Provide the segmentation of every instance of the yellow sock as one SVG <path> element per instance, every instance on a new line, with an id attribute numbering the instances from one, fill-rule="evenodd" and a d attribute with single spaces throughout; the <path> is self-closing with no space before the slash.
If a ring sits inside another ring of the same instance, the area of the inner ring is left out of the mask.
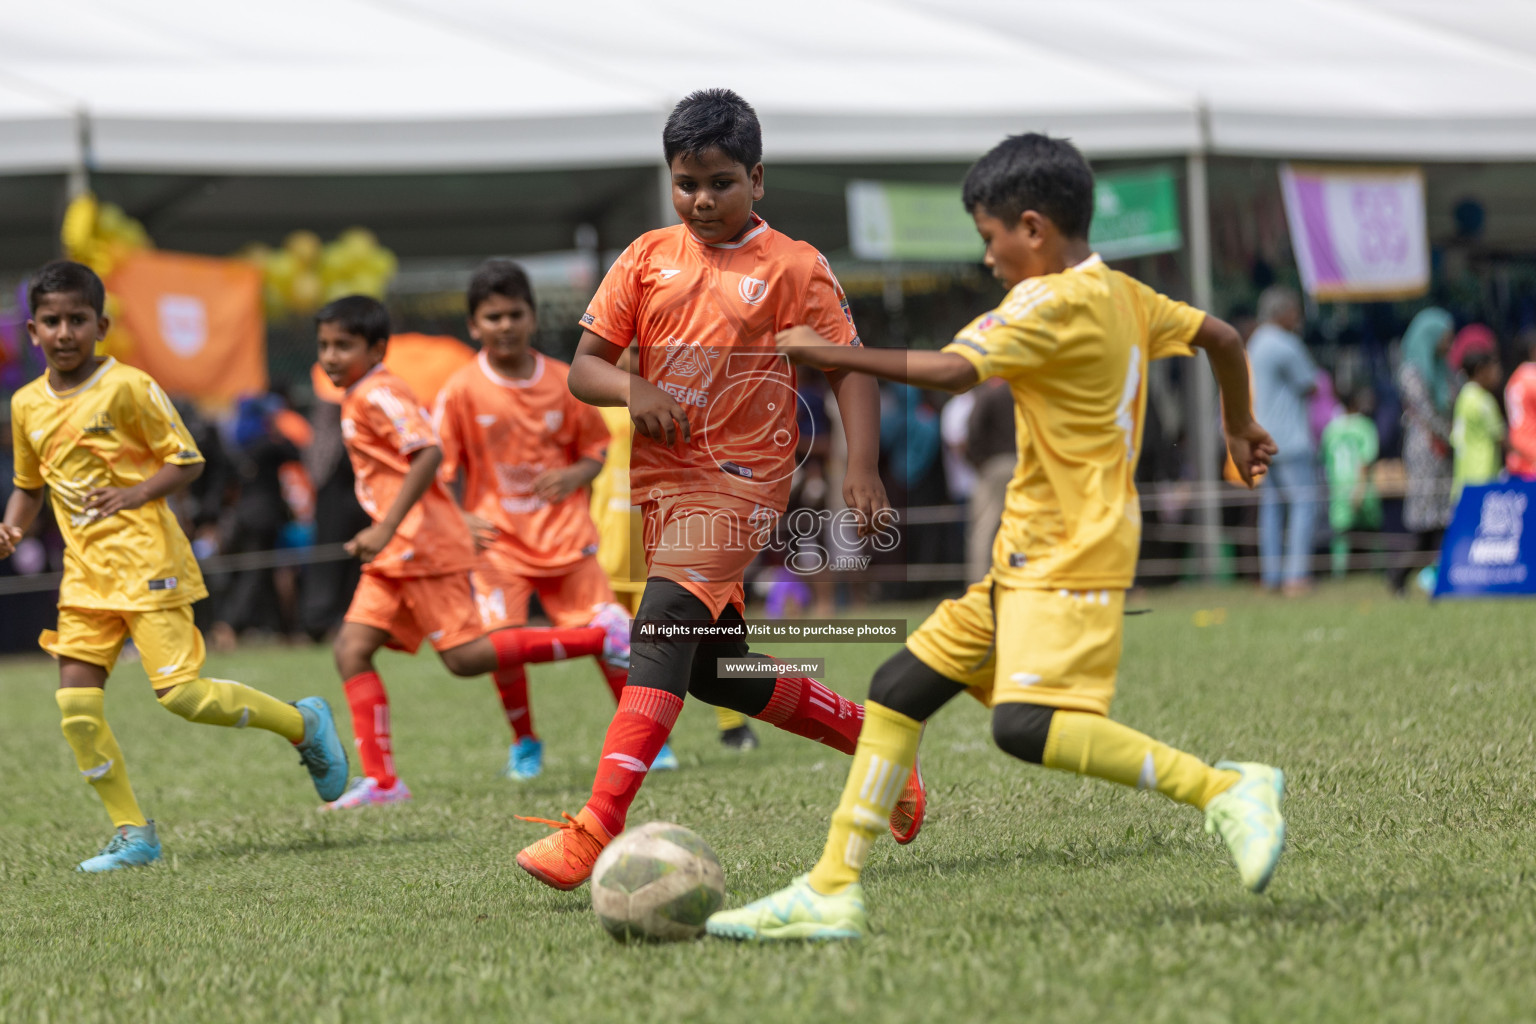
<path id="1" fill-rule="evenodd" d="M 715 711 L 720 731 L 725 732 L 747 724 L 748 718 L 739 712 L 725 707 L 715 706 Z"/>
<path id="2" fill-rule="evenodd" d="M 238 728 L 251 726 L 279 734 L 295 743 L 303 739 L 304 723 L 302 715 L 296 707 L 238 682 L 204 677 L 172 688 L 157 699 L 161 705 L 189 721 Z"/>
<path id="3" fill-rule="evenodd" d="M 1053 715 L 1042 761 L 1047 767 L 1088 775 L 1143 789 L 1154 789 L 1170 798 L 1203 810 L 1210 799 L 1234 785 L 1240 778 L 1238 772 L 1214 769 L 1199 759 L 1158 742 L 1134 730 L 1096 714 L 1058 710 Z"/>
<path id="4" fill-rule="evenodd" d="M 835 895 L 857 882 L 873 841 L 888 828 L 890 814 L 904 789 L 917 754 L 923 724 L 872 701 L 865 702 L 865 718 L 854 753 L 852 767 L 838 807 L 834 813 L 823 855 L 810 874 L 810 886 L 823 895 Z"/>
<path id="5" fill-rule="evenodd" d="M 104 716 L 104 690 L 94 687 L 74 687 L 56 690 L 56 699 L 62 718 L 62 731 L 74 754 L 81 773 L 97 792 L 115 826 L 131 825 L 143 826 L 148 823 L 137 802 L 129 781 L 122 753 Z"/>

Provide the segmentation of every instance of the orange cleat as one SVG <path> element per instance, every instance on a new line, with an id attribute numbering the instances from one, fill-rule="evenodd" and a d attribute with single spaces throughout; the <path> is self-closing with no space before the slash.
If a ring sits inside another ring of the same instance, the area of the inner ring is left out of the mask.
<path id="1" fill-rule="evenodd" d="M 563 821 L 518 816 L 519 820 L 549 825 L 558 830 L 518 852 L 516 861 L 521 868 L 546 885 L 565 891 L 575 889 L 589 878 L 599 854 L 614 839 L 593 814 L 585 807 L 574 817 L 562 812 Z"/>
<path id="2" fill-rule="evenodd" d="M 926 811 L 926 790 L 921 776 L 919 763 L 915 760 L 905 787 L 890 816 L 889 823 L 891 832 L 897 843 L 903 845 L 911 843 L 917 836 L 922 826 Z"/>

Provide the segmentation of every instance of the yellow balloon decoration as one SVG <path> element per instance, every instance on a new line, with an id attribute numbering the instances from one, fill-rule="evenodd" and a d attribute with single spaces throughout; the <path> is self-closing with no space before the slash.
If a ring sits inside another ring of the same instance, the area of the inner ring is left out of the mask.
<path id="1" fill-rule="evenodd" d="M 382 299 L 398 268 L 395 255 L 380 244 L 372 232 L 362 228 L 350 228 L 326 244 L 314 232 L 303 230 L 291 232 L 278 250 L 255 244 L 243 248 L 235 255 L 257 265 L 263 270 L 264 298 L 268 316 L 275 318 L 312 313 L 323 303 L 348 294 L 366 294 Z"/>
<path id="2" fill-rule="evenodd" d="M 91 267 L 104 280 L 133 253 L 155 248 L 142 224 L 113 203 L 101 203 L 93 194 L 83 193 L 71 201 L 66 210 L 61 227 L 61 238 L 67 258 Z M 105 310 L 112 323 L 109 333 L 97 347 L 98 353 L 123 358 L 132 353 L 136 343 L 118 315 L 116 298 L 109 293 Z"/>

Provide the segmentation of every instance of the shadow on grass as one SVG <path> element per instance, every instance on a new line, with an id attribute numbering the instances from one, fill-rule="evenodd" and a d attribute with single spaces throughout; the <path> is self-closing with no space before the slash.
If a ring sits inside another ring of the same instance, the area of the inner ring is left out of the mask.
<path id="1" fill-rule="evenodd" d="M 244 856 L 266 854 L 301 854 L 319 852 L 334 852 L 370 847 L 424 845 L 452 841 L 451 833 L 440 832 L 431 834 L 363 835 L 340 837 L 310 835 L 299 837 L 248 840 L 222 845 L 211 844 L 203 848 L 204 853 L 214 856 L 238 858 Z"/>

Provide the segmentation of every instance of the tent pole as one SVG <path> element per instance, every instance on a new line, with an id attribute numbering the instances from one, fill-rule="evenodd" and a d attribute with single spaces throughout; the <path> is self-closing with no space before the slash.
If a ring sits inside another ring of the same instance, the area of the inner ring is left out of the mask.
<path id="1" fill-rule="evenodd" d="M 90 171 L 91 155 L 90 122 L 87 114 L 83 109 L 77 111 L 75 116 L 76 138 L 76 156 L 67 173 L 66 182 L 66 202 L 71 201 L 91 191 Z"/>
<path id="2" fill-rule="evenodd" d="M 1193 414 L 1188 420 L 1187 435 L 1191 441 L 1196 464 L 1198 535 L 1200 574 L 1208 582 L 1214 580 L 1218 572 L 1221 535 L 1219 492 L 1217 429 L 1218 420 L 1216 386 L 1205 353 L 1199 352 L 1190 398 Z M 1203 147 L 1187 156 L 1187 195 L 1191 284 L 1193 305 L 1210 313 L 1214 297 L 1206 151 Z M 1202 112 L 1202 137 L 1205 133 L 1205 119 Z"/>

